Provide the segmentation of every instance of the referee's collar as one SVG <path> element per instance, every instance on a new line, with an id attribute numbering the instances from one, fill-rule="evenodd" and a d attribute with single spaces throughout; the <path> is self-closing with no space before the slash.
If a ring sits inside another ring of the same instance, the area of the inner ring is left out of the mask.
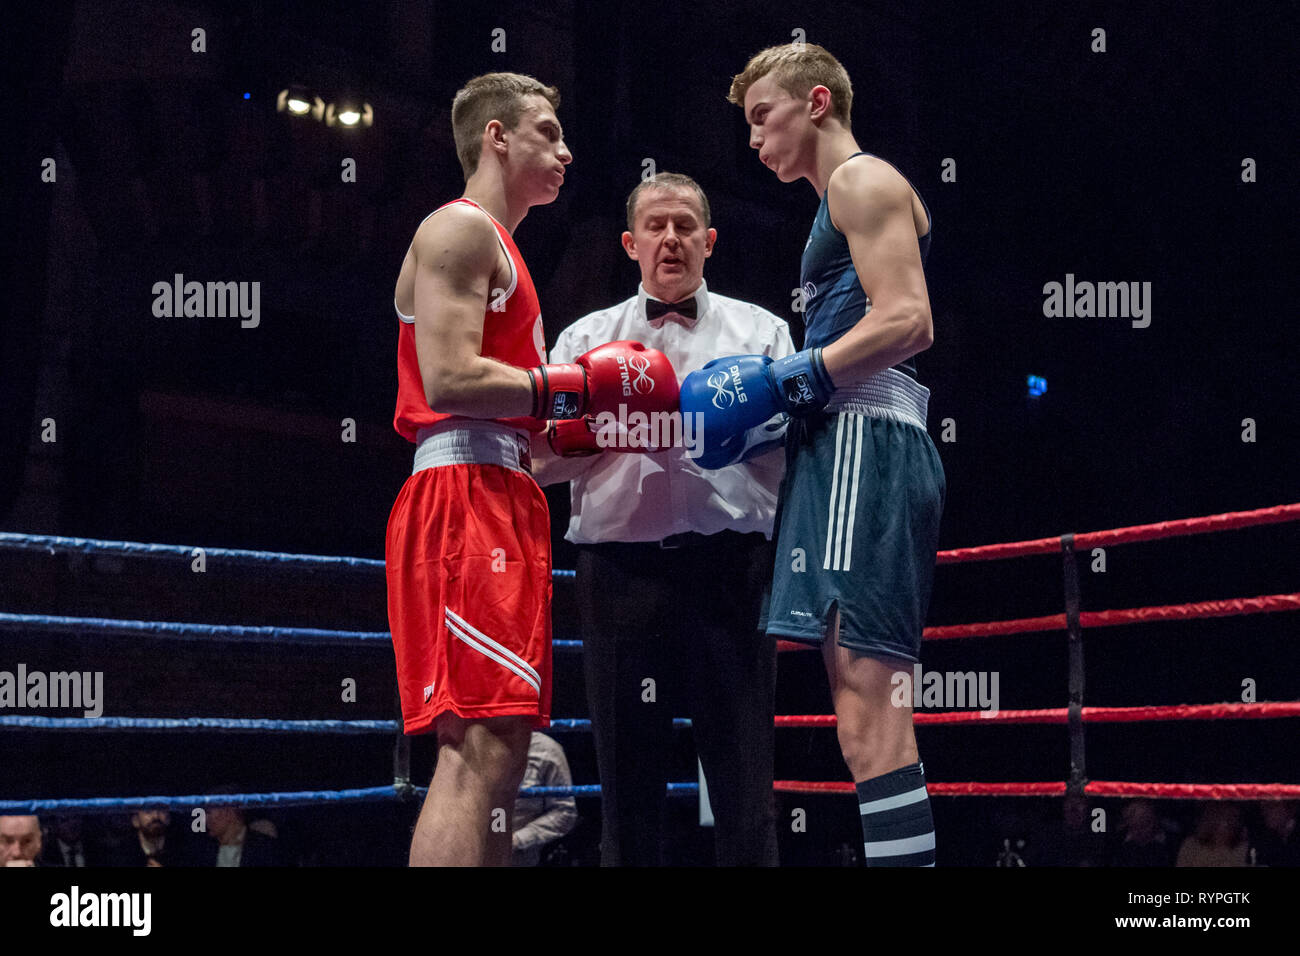
<path id="1" fill-rule="evenodd" d="M 709 299 L 706 280 L 701 279 L 701 283 L 693 294 L 696 304 L 696 317 L 694 321 L 681 317 L 675 320 L 687 328 L 692 328 L 707 314 Z M 648 294 L 643 283 L 639 283 L 636 307 L 638 317 L 644 322 L 648 322 L 646 308 L 646 301 L 651 298 Z"/>

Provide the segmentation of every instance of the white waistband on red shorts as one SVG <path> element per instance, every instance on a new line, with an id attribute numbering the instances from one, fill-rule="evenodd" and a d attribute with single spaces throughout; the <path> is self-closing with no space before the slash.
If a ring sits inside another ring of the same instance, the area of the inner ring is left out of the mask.
<path id="1" fill-rule="evenodd" d="M 905 373 L 892 368 L 888 368 L 869 377 L 861 383 L 836 389 L 826 407 L 829 412 L 843 411 L 912 424 L 925 430 L 930 390 Z"/>
<path id="2" fill-rule="evenodd" d="M 531 475 L 530 442 L 528 433 L 494 421 L 466 419 L 449 419 L 418 430 L 413 473 L 429 468 L 458 464 L 475 464 L 498 465 Z"/>

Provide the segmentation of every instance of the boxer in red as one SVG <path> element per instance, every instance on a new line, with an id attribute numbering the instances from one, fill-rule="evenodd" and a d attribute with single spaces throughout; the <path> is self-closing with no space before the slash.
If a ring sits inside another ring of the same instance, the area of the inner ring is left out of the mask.
<path id="1" fill-rule="evenodd" d="M 526 75 L 493 72 L 473 79 L 456 96 L 451 110 L 455 141 L 467 182 L 463 196 L 437 209 L 420 224 L 402 265 L 394 294 L 399 323 L 396 431 L 417 445 L 414 468 L 392 508 L 386 539 L 388 606 L 406 734 L 437 732 L 438 748 L 435 772 L 410 845 L 411 865 L 509 865 L 511 809 L 525 768 L 531 728 L 549 725 L 551 658 L 550 513 L 530 470 L 529 433 L 545 431 L 549 420 L 570 420 L 627 407 L 648 412 L 677 409 L 677 378 L 665 356 L 633 342 L 608 343 L 565 365 L 546 365 L 541 317 L 535 288 L 511 234 L 530 208 L 555 200 L 571 160 L 556 113 L 559 92 Z"/>

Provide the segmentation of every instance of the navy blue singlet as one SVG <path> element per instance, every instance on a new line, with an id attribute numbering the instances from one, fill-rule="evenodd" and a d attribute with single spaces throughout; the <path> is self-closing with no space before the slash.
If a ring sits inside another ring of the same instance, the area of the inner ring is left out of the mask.
<path id="1" fill-rule="evenodd" d="M 828 209 L 828 189 L 823 195 L 801 261 L 801 285 L 804 292 L 805 348 L 824 346 L 833 342 L 860 320 L 867 310 L 867 299 L 853 264 L 847 239 L 831 222 Z M 934 222 L 922 197 L 929 226 L 927 233 L 918 239 L 921 260 L 924 265 L 928 255 Z M 914 357 L 894 367 L 917 379 Z M 863 151 L 852 155 L 873 155 Z"/>

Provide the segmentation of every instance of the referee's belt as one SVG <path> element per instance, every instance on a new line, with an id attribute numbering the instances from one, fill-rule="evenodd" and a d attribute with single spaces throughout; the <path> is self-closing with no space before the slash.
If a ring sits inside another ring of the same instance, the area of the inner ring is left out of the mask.
<path id="1" fill-rule="evenodd" d="M 706 535 L 691 531 L 670 536 L 657 542 L 658 547 L 663 550 L 669 550 L 697 546 L 710 543 L 710 539 L 717 540 L 715 535 Z"/>
<path id="2" fill-rule="evenodd" d="M 414 458 L 413 474 L 427 468 L 461 464 L 498 465 L 527 474 L 531 474 L 531 460 L 528 434 L 495 421 L 463 419 L 450 419 L 419 429 L 416 437 L 417 445 Z"/>
<path id="3" fill-rule="evenodd" d="M 658 550 L 673 550 L 706 546 L 715 546 L 726 540 L 727 535 L 745 535 L 749 533 L 725 529 L 710 535 L 692 531 L 672 535 L 660 540 L 636 541 L 591 542 L 583 546 L 605 549 L 614 549 L 631 553 L 644 554 Z"/>

